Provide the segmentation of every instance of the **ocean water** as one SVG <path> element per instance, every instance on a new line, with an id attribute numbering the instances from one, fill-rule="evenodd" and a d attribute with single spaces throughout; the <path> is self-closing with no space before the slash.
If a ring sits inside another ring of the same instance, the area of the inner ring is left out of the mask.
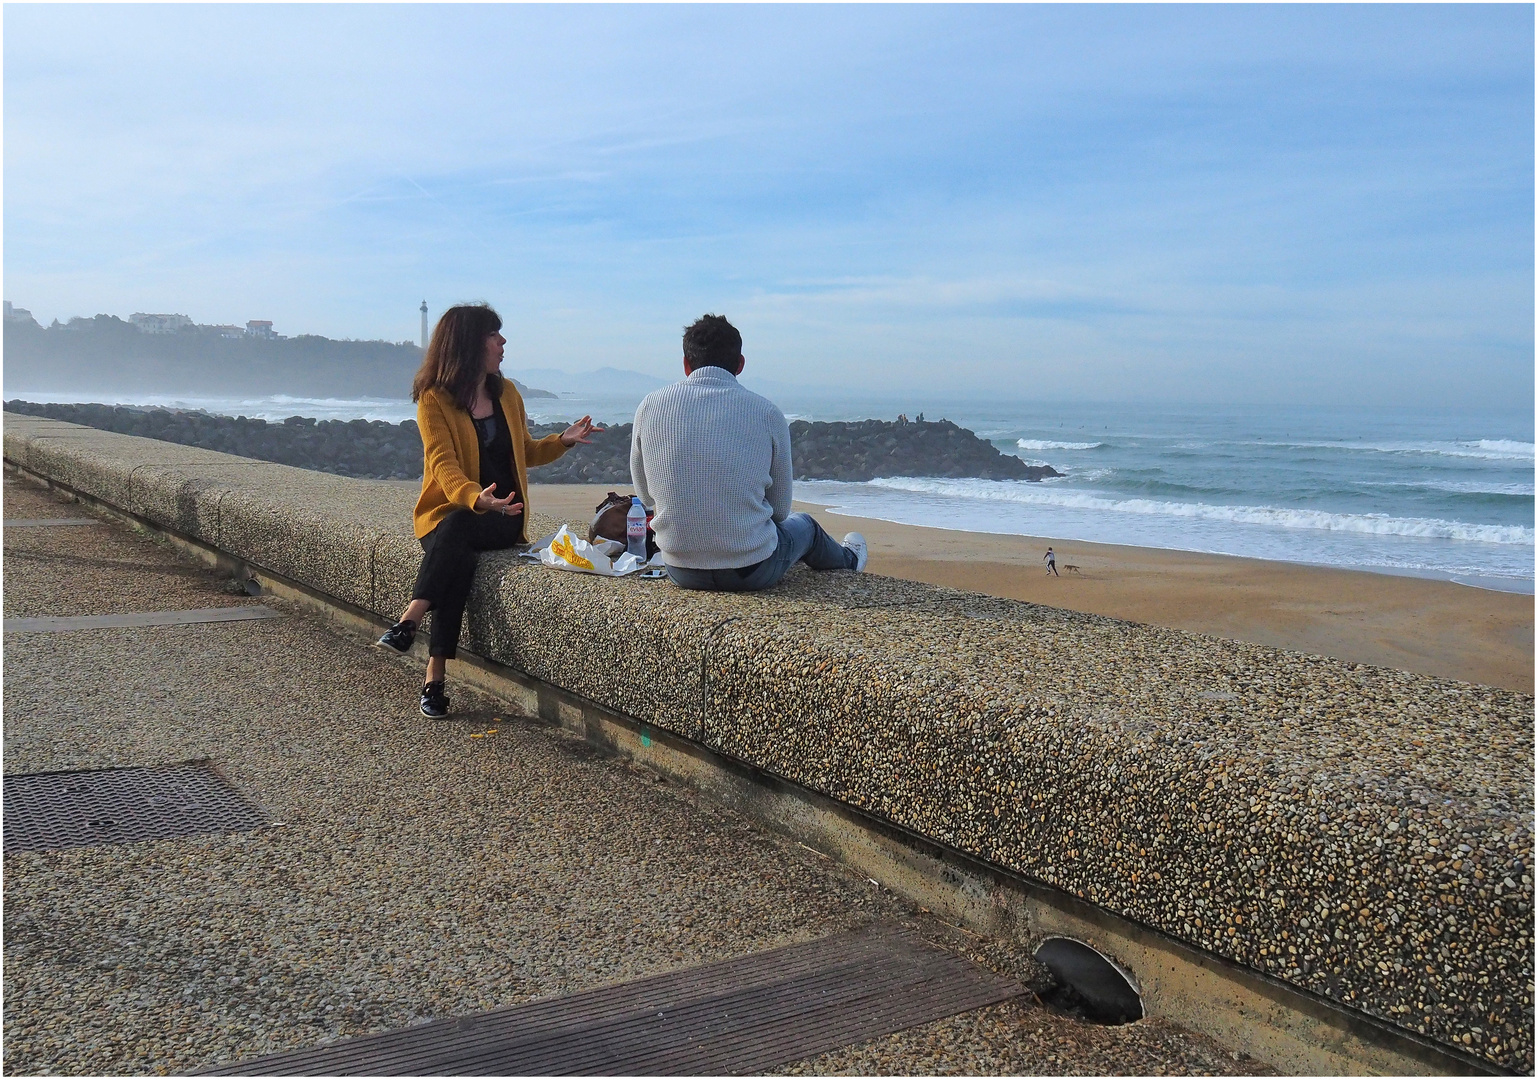
<path id="1" fill-rule="evenodd" d="M 928 419 L 948 418 L 1030 463 L 1048 464 L 1065 475 L 1038 483 L 965 479 L 893 478 L 864 483 L 798 481 L 798 496 L 844 514 L 983 533 L 1015 534 L 1215 553 L 1448 579 L 1486 588 L 1532 593 L 1534 585 L 1534 435 L 1532 410 L 1505 415 L 1424 411 L 1282 407 L 1187 407 L 880 399 L 799 395 L 793 391 L 773 395 L 791 419 L 845 420 L 924 413 Z M 297 414 L 325 419 L 370 418 L 397 422 L 415 415 L 411 402 L 399 399 L 183 398 L 142 396 L 129 404 L 163 405 L 277 420 Z M 602 392 L 527 401 L 531 422 L 568 421 L 587 412 L 603 423 L 629 422 L 640 397 Z M 73 395 L 27 395 L 34 400 L 82 400 Z"/>
<path id="2" fill-rule="evenodd" d="M 1534 448 L 1531 417 L 1502 417 L 1353 410 L 1217 408 L 1166 410 L 1084 407 L 979 408 L 964 425 L 1028 462 L 1050 465 L 1064 476 L 1039 482 L 891 478 L 860 485 L 810 481 L 799 486 L 801 497 L 856 515 L 913 524 L 1224 554 L 1447 579 L 1485 588 L 1532 593 L 1534 581 Z"/>

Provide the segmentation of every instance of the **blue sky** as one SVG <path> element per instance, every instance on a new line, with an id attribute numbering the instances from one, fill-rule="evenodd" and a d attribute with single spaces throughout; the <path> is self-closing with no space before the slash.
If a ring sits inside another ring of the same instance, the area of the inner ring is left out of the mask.
<path id="1" fill-rule="evenodd" d="M 46 320 L 100 312 L 181 311 L 204 323 L 271 318 L 280 332 L 415 339 L 418 303 L 489 299 L 508 320 L 510 368 L 621 366 L 671 376 L 682 326 L 706 310 L 727 314 L 743 330 L 752 373 L 785 384 L 1047 399 L 1532 406 L 1534 362 L 1534 16 L 1532 6 L 94 6 L 5 5 L 5 296 Z"/>

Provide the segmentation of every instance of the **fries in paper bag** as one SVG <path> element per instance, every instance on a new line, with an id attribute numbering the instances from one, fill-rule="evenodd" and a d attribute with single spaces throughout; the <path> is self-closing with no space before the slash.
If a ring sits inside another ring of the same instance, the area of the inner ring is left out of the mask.
<path id="1" fill-rule="evenodd" d="M 564 524 L 546 543 L 530 553 L 536 556 L 543 565 L 557 569 L 613 577 L 624 576 L 646 567 L 646 561 L 624 550 L 622 545 L 612 541 L 594 545 L 572 532 Z"/>

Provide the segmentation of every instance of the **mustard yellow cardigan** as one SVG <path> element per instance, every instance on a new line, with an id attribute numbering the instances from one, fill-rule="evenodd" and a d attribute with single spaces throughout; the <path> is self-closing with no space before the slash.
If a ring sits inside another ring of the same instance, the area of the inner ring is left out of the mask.
<path id="1" fill-rule="evenodd" d="M 417 421 L 424 448 L 423 488 L 414 512 L 414 533 L 420 539 L 432 531 L 450 513 L 460 508 L 474 510 L 477 497 L 484 487 L 479 482 L 479 441 L 472 417 L 441 388 L 430 388 L 418 400 Z M 514 469 L 526 522 L 530 508 L 526 467 L 554 462 L 567 451 L 558 433 L 536 440 L 529 435 L 524 404 L 512 381 L 504 377 L 500 403 L 512 436 Z"/>

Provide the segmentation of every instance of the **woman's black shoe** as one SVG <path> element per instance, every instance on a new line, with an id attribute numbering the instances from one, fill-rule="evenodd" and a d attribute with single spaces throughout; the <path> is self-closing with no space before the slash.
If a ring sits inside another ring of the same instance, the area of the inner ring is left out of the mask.
<path id="1" fill-rule="evenodd" d="M 441 718 L 448 715 L 450 702 L 444 691 L 444 681 L 439 681 L 426 683 L 422 692 L 420 704 L 420 710 L 423 715 L 429 718 Z"/>
<path id="2" fill-rule="evenodd" d="M 388 648 L 403 654 L 409 652 L 414 640 L 417 624 L 410 621 L 400 621 L 388 629 L 375 643 L 379 646 Z"/>

